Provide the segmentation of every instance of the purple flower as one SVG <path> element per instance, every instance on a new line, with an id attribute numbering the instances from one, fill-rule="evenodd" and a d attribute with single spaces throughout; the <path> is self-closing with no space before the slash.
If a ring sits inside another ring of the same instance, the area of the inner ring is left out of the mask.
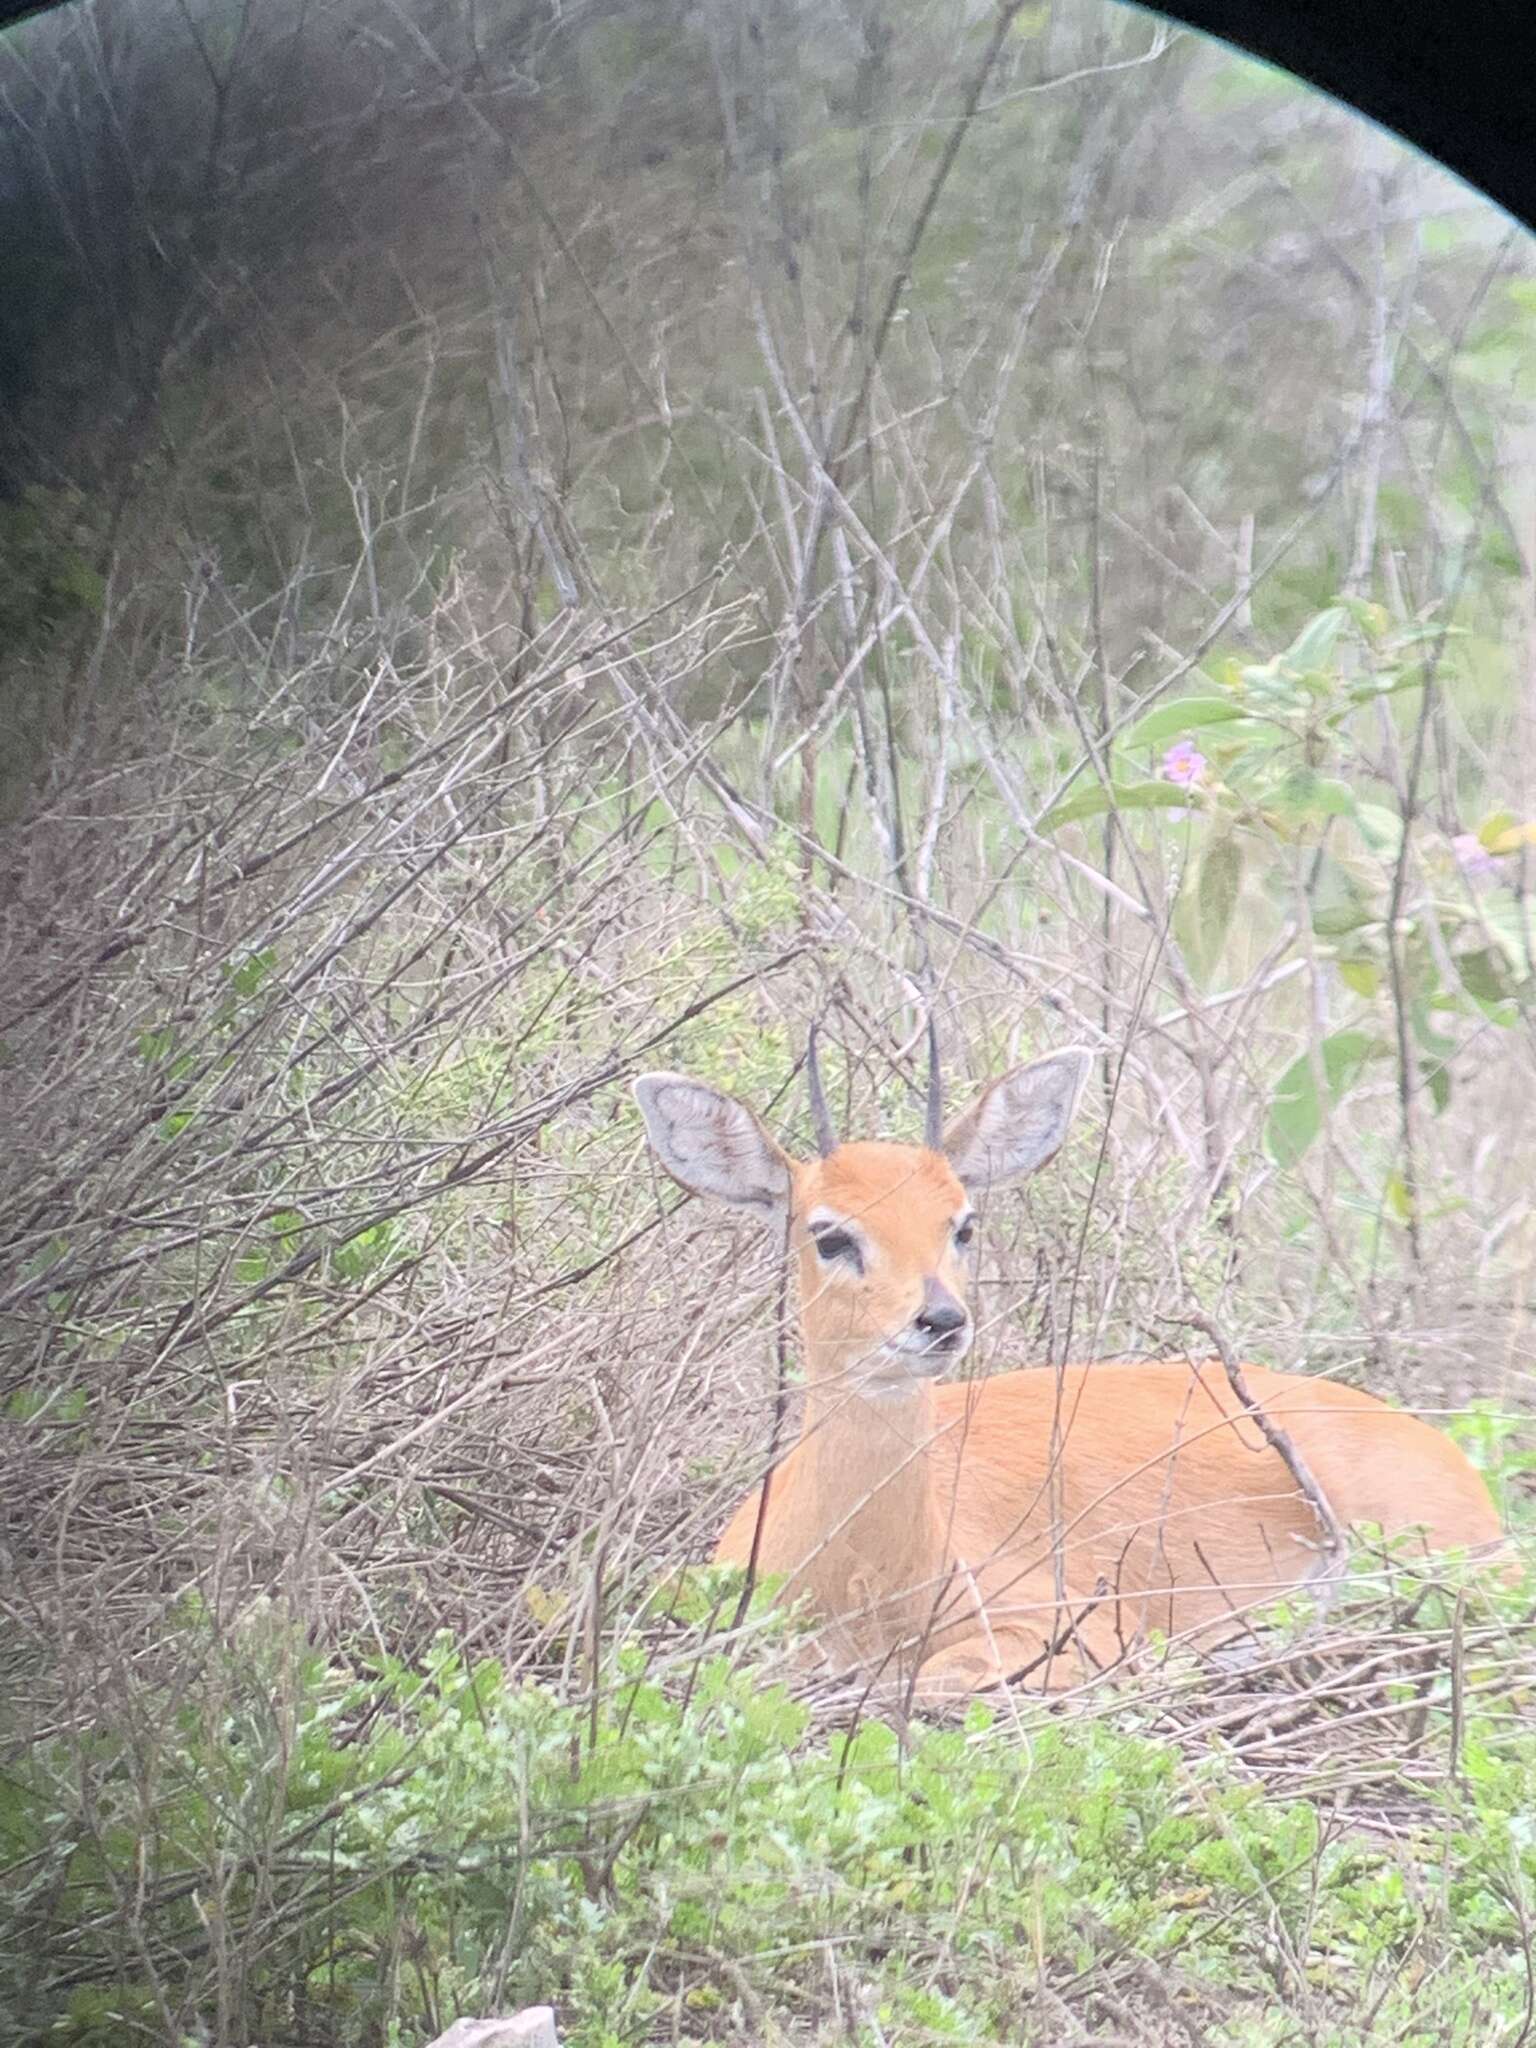
<path id="1" fill-rule="evenodd" d="M 1202 779 L 1207 765 L 1205 758 L 1199 751 L 1192 739 L 1186 738 L 1178 741 L 1168 748 L 1162 760 L 1161 773 L 1164 779 L 1187 788 Z"/>
<path id="2" fill-rule="evenodd" d="M 1501 864 L 1497 856 L 1486 848 L 1476 834 L 1464 832 L 1454 836 L 1451 841 L 1452 850 L 1461 872 L 1471 881 L 1499 873 Z"/>

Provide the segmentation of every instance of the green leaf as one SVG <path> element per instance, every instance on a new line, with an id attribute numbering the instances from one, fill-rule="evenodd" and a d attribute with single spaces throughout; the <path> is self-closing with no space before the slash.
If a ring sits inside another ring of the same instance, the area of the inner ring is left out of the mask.
<path id="1" fill-rule="evenodd" d="M 1381 977 L 1379 968 L 1374 961 L 1364 958 L 1339 959 L 1337 963 L 1341 978 L 1352 991 L 1366 998 L 1374 997 L 1380 986 Z"/>
<path id="2" fill-rule="evenodd" d="M 1430 1000 L 1417 998 L 1409 1003 L 1409 1016 L 1415 1038 L 1430 1053 L 1440 1058 L 1448 1057 L 1456 1051 L 1456 1041 L 1439 1030 L 1434 1023 Z"/>
<path id="3" fill-rule="evenodd" d="M 1040 830 L 1052 830 L 1062 825 L 1115 810 L 1162 808 L 1192 808 L 1195 791 L 1163 781 L 1143 781 L 1134 783 L 1115 783 L 1107 789 L 1101 785 L 1054 807 L 1040 822 Z"/>
<path id="4" fill-rule="evenodd" d="M 1452 1086 L 1450 1067 L 1442 1063 L 1426 1064 L 1423 1070 L 1423 1079 L 1437 1115 L 1443 1113 L 1449 1105 Z"/>
<path id="5" fill-rule="evenodd" d="M 1525 980 L 1529 971 L 1526 943 L 1526 919 L 1527 907 L 1516 898 L 1503 892 L 1485 898 L 1479 907 L 1481 920 L 1511 968 L 1520 979 Z M 1533 923 L 1536 923 L 1536 912 L 1532 912 Z"/>
<path id="6" fill-rule="evenodd" d="M 1349 815 L 1355 808 L 1355 795 L 1348 784 L 1336 778 L 1322 776 L 1309 766 L 1297 765 L 1289 770 L 1266 801 L 1283 815 L 1298 818 Z"/>
<path id="7" fill-rule="evenodd" d="M 1343 605 L 1336 605 L 1328 608 L 1313 618 L 1282 656 L 1285 667 L 1302 672 L 1324 668 L 1331 657 L 1340 634 L 1349 622 L 1349 612 Z"/>
<path id="8" fill-rule="evenodd" d="M 1323 1124 L 1324 1104 L 1318 1089 L 1313 1055 L 1309 1050 L 1298 1057 L 1282 1073 L 1273 1093 L 1264 1133 L 1264 1146 L 1269 1157 L 1280 1167 L 1295 1166 L 1316 1138 Z M 1349 1090 L 1365 1063 L 1384 1049 L 1380 1039 L 1359 1031 L 1345 1030 L 1326 1037 L 1318 1049 L 1328 1102 L 1337 1103 Z"/>
<path id="9" fill-rule="evenodd" d="M 1354 707 L 1408 691 L 1421 686 L 1424 678 L 1421 669 L 1416 666 L 1403 671 L 1392 668 L 1379 669 L 1370 676 L 1351 684 L 1347 693 L 1350 706 Z M 1336 719 L 1330 719 L 1329 723 L 1338 723 Z"/>
<path id="10" fill-rule="evenodd" d="M 1230 833 L 1211 844 L 1201 863 L 1198 885 L 1198 905 L 1202 962 L 1207 971 L 1218 961 L 1229 931 L 1240 893 L 1243 864 L 1242 849 L 1235 836 Z"/>
<path id="11" fill-rule="evenodd" d="M 296 1211 L 280 1211 L 267 1220 L 273 1234 L 277 1238 L 284 1257 L 292 1257 L 299 1248 L 308 1226 L 305 1218 Z"/>
<path id="12" fill-rule="evenodd" d="M 253 995 L 276 963 L 276 952 L 269 948 L 250 953 L 238 967 L 225 969 L 228 982 L 235 992 L 243 996 Z"/>
<path id="13" fill-rule="evenodd" d="M 1396 859 L 1402 844 L 1402 821 L 1400 815 L 1386 806 L 1357 801 L 1352 806 L 1361 835 L 1372 852 L 1385 859 Z"/>
<path id="14" fill-rule="evenodd" d="M 1239 672 L 1252 711 L 1256 706 L 1277 715 L 1295 714 L 1307 709 L 1308 692 L 1301 688 L 1295 672 L 1288 667 L 1284 657 L 1276 656 L 1266 663 L 1246 665 Z"/>
<path id="15" fill-rule="evenodd" d="M 1520 822 L 1515 814 L 1507 810 L 1501 810 L 1492 813 L 1481 821 L 1477 829 L 1476 837 L 1481 846 L 1490 851 L 1501 851 L 1510 835 L 1518 832 Z"/>
<path id="16" fill-rule="evenodd" d="M 1372 642 L 1380 641 L 1390 630 L 1390 617 L 1383 606 L 1376 602 L 1354 598 L 1342 599 L 1342 605 L 1363 635 Z M 1417 511 L 1417 501 L 1409 500 L 1413 510 Z M 1384 487 L 1382 497 L 1386 496 L 1388 487 Z"/>
<path id="17" fill-rule="evenodd" d="M 1132 749 L 1155 748 L 1202 729 L 1244 718 L 1247 714 L 1244 706 L 1233 697 L 1184 697 L 1156 706 L 1135 724 L 1124 736 L 1123 744 Z"/>
<path id="18" fill-rule="evenodd" d="M 1411 628 L 1401 629 L 1393 635 L 1394 646 L 1400 647 L 1438 642 L 1444 639 L 1470 637 L 1470 628 L 1431 622 Z"/>
<path id="19" fill-rule="evenodd" d="M 1459 979 L 1468 992 L 1480 1002 L 1499 1003 L 1507 1000 L 1511 993 L 1500 954 L 1491 948 L 1483 948 L 1454 956 Z"/>
<path id="20" fill-rule="evenodd" d="M 1354 810 L 1355 800 L 1353 789 L 1348 783 L 1338 778 L 1319 776 L 1317 781 L 1314 801 L 1317 809 L 1327 816 L 1342 816 L 1351 814 Z"/>
<path id="21" fill-rule="evenodd" d="M 1330 855 L 1320 854 L 1316 860 L 1313 881 L 1308 893 L 1313 928 L 1320 936 L 1340 936 L 1380 920 L 1380 907 L 1361 886 L 1347 865 Z"/>

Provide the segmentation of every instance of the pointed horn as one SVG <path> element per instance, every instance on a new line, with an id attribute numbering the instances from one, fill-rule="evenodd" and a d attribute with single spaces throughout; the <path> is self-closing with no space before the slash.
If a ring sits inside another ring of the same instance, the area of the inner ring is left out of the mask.
<path id="1" fill-rule="evenodd" d="M 838 1149 L 838 1138 L 823 1089 L 819 1066 L 817 1024 L 813 1021 L 809 1029 L 806 1060 L 807 1084 L 818 1149 L 821 1157 L 827 1157 Z"/>
<path id="2" fill-rule="evenodd" d="M 929 1072 L 926 1105 L 925 1145 L 932 1151 L 941 1151 L 943 1143 L 943 1086 L 938 1037 L 933 1015 L 930 1009 L 927 1026 L 929 1061 Z"/>

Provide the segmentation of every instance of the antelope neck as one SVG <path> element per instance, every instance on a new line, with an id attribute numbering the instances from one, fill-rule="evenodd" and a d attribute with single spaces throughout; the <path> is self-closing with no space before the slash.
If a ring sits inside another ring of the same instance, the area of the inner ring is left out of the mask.
<path id="1" fill-rule="evenodd" d="M 919 1629 L 927 1622 L 945 1556 L 929 1449 L 939 1424 L 932 1384 L 914 1381 L 911 1391 L 871 1397 L 859 1391 L 856 1375 L 858 1353 L 841 1344 L 814 1342 L 807 1333 L 806 1356 L 808 1381 L 802 1451 L 812 1463 L 818 1517 L 827 1533 L 806 1571 L 831 1612 L 871 1603 L 886 1608 L 884 1634 L 894 1619 L 892 1604 L 911 1605 L 911 1622 Z"/>

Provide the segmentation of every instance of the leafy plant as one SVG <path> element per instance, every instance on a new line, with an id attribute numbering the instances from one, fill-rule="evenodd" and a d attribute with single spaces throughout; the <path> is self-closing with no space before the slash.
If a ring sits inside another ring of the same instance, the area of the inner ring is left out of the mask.
<path id="1" fill-rule="evenodd" d="M 0 1780 L 0 1856 L 27 1879 L 11 1900 L 13 1937 L 0 1962 L 10 2011 L 48 2039 L 102 2042 L 114 2027 L 169 2011 L 192 2033 L 213 1992 L 215 1962 L 200 1934 L 213 1907 L 231 1933 L 267 1923 L 241 1981 L 239 2030 L 253 2036 L 318 2030 L 333 2043 L 415 2038 L 465 2012 L 555 1997 L 571 2048 L 644 2040 L 661 2023 L 694 2040 L 736 2040 L 769 2008 L 790 2025 L 809 2023 L 821 2004 L 819 1956 L 832 1941 L 896 2039 L 1046 2038 L 1042 1985 L 1095 1978 L 1111 1955 L 1133 1953 L 1204 2015 L 1212 2043 L 1251 2041 L 1272 1996 L 1262 1956 L 1274 1938 L 1328 2007 L 1362 2010 L 1361 1982 L 1378 1985 L 1369 2041 L 1428 2040 L 1453 2011 L 1503 2025 L 1523 2009 L 1518 1889 L 1536 1879 L 1536 1847 L 1520 1820 L 1536 1785 L 1536 1743 L 1493 1708 L 1461 1726 L 1463 1790 L 1448 1792 L 1395 1847 L 1327 1829 L 1314 1805 L 1271 1801 L 1214 1755 L 1195 1765 L 1141 1731 L 1134 1693 L 1113 1718 L 1060 1719 L 1037 1707 L 972 1706 L 962 1727 L 894 1729 L 876 1720 L 822 1734 L 783 1689 L 696 1639 L 672 1637 L 673 1680 L 661 1681 L 638 1644 L 623 1652 L 590 1704 L 508 1677 L 494 1660 L 471 1661 L 444 1635 L 417 1666 L 386 1655 L 350 1673 L 304 1645 L 277 1609 L 261 1609 L 213 1657 L 204 1686 L 173 1709 L 152 1760 L 110 1735 L 40 1749 Z M 144 1900 L 139 1964 L 125 1965 L 106 1931 L 134 1883 Z M 1428 2002 L 1395 1974 L 1415 1952 L 1435 1961 Z M 1448 1921 L 1434 1904 L 1436 1871 L 1448 1870 L 1460 1908 Z"/>
<path id="2" fill-rule="evenodd" d="M 1394 700 L 1429 687 L 1428 661 L 1439 656 L 1449 629 L 1392 626 L 1379 606 L 1350 601 L 1317 613 L 1283 653 L 1264 663 L 1217 662 L 1218 692 L 1163 701 L 1132 722 L 1117 744 L 1115 773 L 1105 784 L 1064 799 L 1042 822 L 1053 830 L 1114 811 L 1178 814 L 1188 849 L 1173 925 L 1187 962 L 1207 980 L 1223 960 L 1245 905 L 1247 922 L 1282 940 L 1287 922 L 1309 927 L 1290 950 L 1331 967 L 1355 1012 L 1290 1060 L 1273 1082 L 1263 1142 L 1276 1165 L 1294 1168 L 1374 1064 L 1399 1057 L 1395 1018 L 1401 1013 L 1412 1037 L 1415 1084 L 1438 1113 L 1451 1101 L 1453 1062 L 1468 1031 L 1511 1028 L 1529 1007 L 1534 975 L 1520 904 L 1507 893 L 1521 848 L 1536 839 L 1536 826 L 1500 809 L 1451 839 L 1423 830 L 1398 789 L 1377 787 L 1362 771 L 1366 750 L 1360 721 L 1390 717 Z M 1382 1180 L 1387 1213 L 1407 1220 L 1412 1201 L 1396 1161 Z"/>

